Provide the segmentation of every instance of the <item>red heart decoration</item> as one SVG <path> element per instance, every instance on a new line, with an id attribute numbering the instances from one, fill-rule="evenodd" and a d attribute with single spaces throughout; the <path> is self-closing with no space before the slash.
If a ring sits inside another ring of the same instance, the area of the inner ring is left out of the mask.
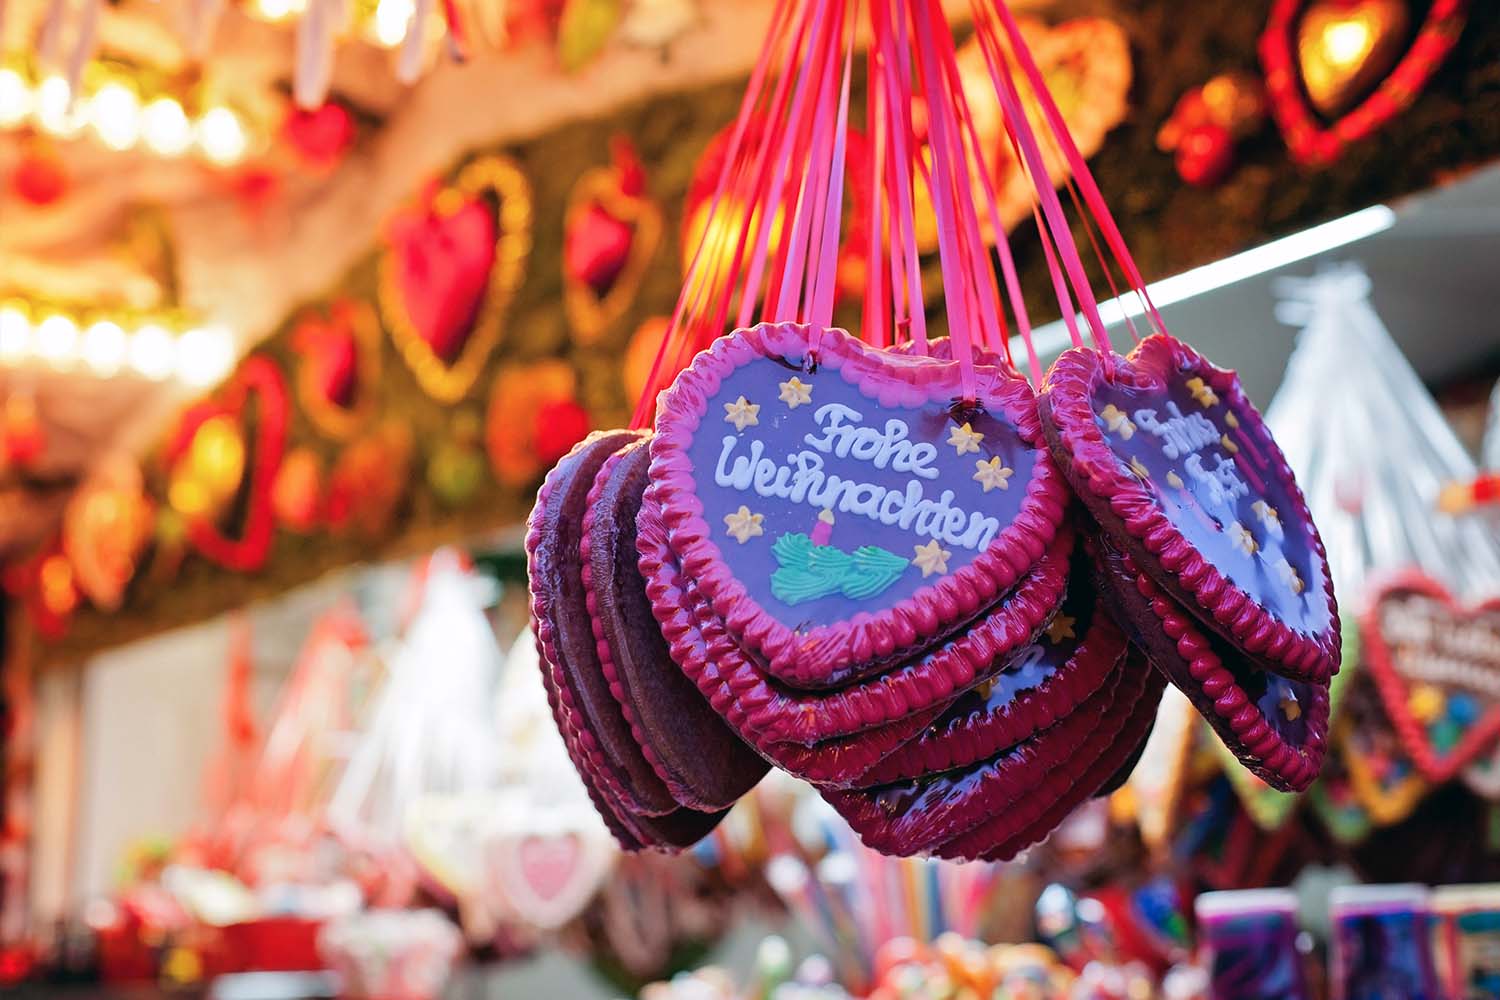
<path id="1" fill-rule="evenodd" d="M 243 427 L 246 411 L 252 398 L 256 403 L 252 463 L 249 470 L 249 495 L 238 539 L 230 537 L 215 523 L 207 519 L 195 519 L 187 525 L 188 538 L 205 557 L 235 572 L 254 572 L 263 566 L 269 554 L 274 528 L 271 490 L 281 463 L 286 443 L 288 416 L 287 391 L 281 372 L 267 356 L 256 356 L 246 360 L 221 393 L 217 412 L 232 415 Z"/>
<path id="2" fill-rule="evenodd" d="M 1258 47 L 1272 112 L 1294 159 L 1307 166 L 1325 165 L 1337 159 L 1347 145 L 1368 136 L 1410 106 L 1452 49 L 1463 29 L 1468 0 L 1433 0 L 1417 35 L 1397 65 L 1364 101 L 1328 126 L 1312 110 L 1300 77 L 1294 46 L 1297 27 L 1309 6 L 1308 0 L 1276 0 Z"/>
<path id="3" fill-rule="evenodd" d="M 495 255 L 495 223 L 487 206 L 475 197 L 446 212 L 429 205 L 410 213 L 402 213 L 392 225 L 390 241 L 397 260 L 396 280 L 403 304 L 417 333 L 444 364 L 453 362 L 473 327 Z"/>
<path id="4" fill-rule="evenodd" d="M 1363 644 L 1388 714 L 1422 774 L 1435 784 L 1448 780 L 1500 741 L 1500 597 L 1465 607 L 1440 582 L 1414 571 L 1395 575 L 1376 590 L 1361 623 Z"/>
<path id="5" fill-rule="evenodd" d="M 283 124 L 283 135 L 307 165 L 322 170 L 330 169 L 338 163 L 354 138 L 354 123 L 348 111 L 337 103 L 329 102 L 312 111 L 293 107 Z"/>
<path id="6" fill-rule="evenodd" d="M 396 343 L 423 390 L 441 402 L 456 402 L 470 390 L 501 335 L 504 312 L 521 279 L 530 244 L 531 204 L 529 187 L 515 162 L 502 157 L 487 157 L 468 164 L 451 185 L 430 187 L 416 203 L 397 214 L 388 231 L 388 247 L 380 266 L 379 304 Z"/>
<path id="7" fill-rule="evenodd" d="M 338 300 L 330 306 L 326 317 L 315 313 L 302 318 L 292 336 L 292 346 L 301 358 L 297 376 L 297 388 L 300 401 L 316 425 L 326 433 L 337 438 L 347 438 L 368 425 L 380 376 L 379 324 L 370 305 L 352 300 Z"/>

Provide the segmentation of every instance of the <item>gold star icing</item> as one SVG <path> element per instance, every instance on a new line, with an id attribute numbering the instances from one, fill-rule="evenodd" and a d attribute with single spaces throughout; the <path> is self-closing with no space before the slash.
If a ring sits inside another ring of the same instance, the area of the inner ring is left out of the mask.
<path id="1" fill-rule="evenodd" d="M 1264 500 L 1257 500 L 1252 506 L 1252 511 L 1261 521 L 1263 525 L 1279 532 L 1281 526 L 1277 510 Z"/>
<path id="2" fill-rule="evenodd" d="M 1129 440 L 1135 432 L 1135 425 L 1131 422 L 1126 413 L 1113 404 L 1108 404 L 1100 413 L 1100 417 L 1105 420 L 1108 430 L 1113 433 L 1118 433 L 1123 440 Z"/>
<path id="3" fill-rule="evenodd" d="M 913 563 L 921 570 L 924 579 L 934 573 L 941 574 L 947 572 L 947 561 L 951 556 L 951 552 L 942 548 L 937 541 L 933 540 L 926 544 L 914 546 L 915 552 Z"/>
<path id="4" fill-rule="evenodd" d="M 992 489 L 997 487 L 1003 490 L 1008 490 L 1008 480 L 1015 471 L 1009 467 L 1003 466 L 999 457 L 993 457 L 988 460 L 976 460 L 976 471 L 972 478 L 983 486 L 983 493 L 988 493 Z"/>
<path id="5" fill-rule="evenodd" d="M 794 409 L 801 405 L 811 403 L 812 385 L 802 382 L 798 377 L 794 376 L 787 381 L 779 384 L 780 393 L 779 400 L 787 404 L 789 409 Z"/>
<path id="6" fill-rule="evenodd" d="M 1185 384 L 1201 407 L 1210 408 L 1219 402 L 1217 395 L 1205 382 L 1202 378 L 1196 377 L 1187 380 Z"/>
<path id="7" fill-rule="evenodd" d="M 974 431 L 970 423 L 966 422 L 961 426 L 954 427 L 947 442 L 956 449 L 956 454 L 961 456 L 967 453 L 978 453 L 979 445 L 984 437 L 983 433 Z"/>
<path id="8" fill-rule="evenodd" d="M 1289 721 L 1295 721 L 1300 718 L 1302 711 L 1301 707 L 1294 694 L 1288 693 L 1279 701 L 1279 708 L 1284 718 Z"/>
<path id="9" fill-rule="evenodd" d="M 1285 585 L 1295 594 L 1300 595 L 1306 587 L 1297 571 L 1283 556 L 1274 566 Z"/>
<path id="10" fill-rule="evenodd" d="M 1238 445 L 1231 440 L 1227 434 L 1221 435 L 1221 444 L 1226 450 L 1232 454 L 1238 453 L 1239 449 Z"/>
<path id="11" fill-rule="evenodd" d="M 1239 421 L 1236 415 L 1231 411 L 1226 411 L 1224 418 L 1228 426 L 1232 428 L 1239 428 Z"/>
<path id="12" fill-rule="evenodd" d="M 1228 533 L 1233 544 L 1245 555 L 1252 555 L 1258 550 L 1258 544 L 1249 529 L 1237 520 L 1230 523 Z"/>
<path id="13" fill-rule="evenodd" d="M 760 405 L 749 403 L 746 397 L 741 394 L 735 402 L 724 404 L 725 414 L 724 420 L 734 425 L 737 431 L 743 431 L 749 426 L 758 425 L 758 413 Z"/>
<path id="14" fill-rule="evenodd" d="M 1169 470 L 1166 475 L 1166 481 L 1172 488 L 1181 490 L 1184 486 L 1184 482 L 1175 471 Z"/>
<path id="15" fill-rule="evenodd" d="M 724 520 L 728 534 L 742 544 L 752 538 L 763 534 L 762 523 L 765 515 L 757 513 L 752 513 L 747 506 L 742 505 L 738 510 L 725 516 Z"/>
<path id="16" fill-rule="evenodd" d="M 1130 469 L 1137 477 L 1144 481 L 1150 481 L 1149 471 L 1138 457 L 1132 457 L 1130 464 Z"/>
<path id="17" fill-rule="evenodd" d="M 1066 639 L 1075 637 L 1074 626 L 1077 620 L 1073 617 L 1058 613 L 1045 630 L 1050 643 L 1055 645 Z"/>

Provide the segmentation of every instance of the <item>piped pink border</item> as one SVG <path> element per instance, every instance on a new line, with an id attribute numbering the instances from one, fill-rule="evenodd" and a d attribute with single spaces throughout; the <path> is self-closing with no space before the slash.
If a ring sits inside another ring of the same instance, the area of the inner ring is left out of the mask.
<path id="1" fill-rule="evenodd" d="M 1241 422 L 1241 430 L 1251 435 L 1272 462 L 1271 475 L 1279 475 L 1287 485 L 1297 524 L 1305 525 L 1307 546 L 1319 561 L 1329 613 L 1329 624 L 1321 633 L 1311 634 L 1289 627 L 1234 584 L 1173 525 L 1154 496 L 1122 464 L 1095 422 L 1092 398 L 1095 386 L 1105 377 L 1102 355 L 1089 348 L 1070 348 L 1055 362 L 1042 389 L 1042 410 L 1071 462 L 1069 477 L 1089 507 L 1106 503 L 1110 514 L 1122 522 L 1133 543 L 1143 548 L 1211 618 L 1215 625 L 1247 653 L 1285 676 L 1325 683 L 1338 669 L 1341 648 L 1338 611 L 1324 547 L 1293 473 L 1260 416 L 1244 394 L 1234 373 L 1217 367 L 1175 338 L 1158 334 L 1143 340 L 1128 357 L 1114 362 L 1115 379 L 1140 388 L 1157 387 L 1156 379 L 1137 370 L 1136 361 L 1166 351 L 1167 369 L 1201 376 L 1234 411 L 1255 417 Z"/>
<path id="2" fill-rule="evenodd" d="M 1096 608 L 1089 628 L 1068 659 L 1039 685 L 1019 693 L 1011 702 L 973 722 L 966 720 L 946 725 L 941 720 L 890 755 L 861 777 L 861 784 L 871 786 L 906 780 L 970 765 L 993 756 L 1045 730 L 1072 712 L 1102 686 L 1124 657 L 1127 645 L 1123 634 L 1102 608 Z"/>
<path id="3" fill-rule="evenodd" d="M 917 406 L 936 400 L 956 401 L 961 393 L 958 365 L 891 353 L 868 347 L 842 330 L 783 323 L 761 325 L 724 336 L 696 358 L 659 400 L 650 469 L 672 544 L 685 573 L 696 580 L 732 633 L 767 660 L 767 672 L 788 684 L 815 687 L 848 680 L 852 668 L 872 668 L 979 611 L 1010 586 L 1041 557 L 1063 519 L 1070 494 L 1045 447 L 1032 391 L 1024 379 L 992 367 L 978 370 L 977 403 L 1011 421 L 1022 441 L 1039 452 L 1020 513 L 973 562 L 887 609 L 799 632 L 778 622 L 757 603 L 729 570 L 703 516 L 688 451 L 711 398 L 729 373 L 756 360 L 811 356 L 820 368 L 835 370 L 861 393 L 884 407 Z"/>
<path id="4" fill-rule="evenodd" d="M 637 547 L 651 605 L 678 663 L 735 731 L 773 742 L 813 745 L 890 724 L 914 713 L 948 701 L 1005 666 L 1007 657 L 1031 639 L 1059 606 L 1065 593 L 1073 534 L 1068 526 L 1057 534 L 1043 556 L 997 607 L 939 650 L 873 678 L 837 690 L 804 692 L 784 690 L 747 656 L 727 633 L 721 620 L 694 589 L 693 600 L 685 597 L 686 584 L 668 543 L 653 490 L 649 487 L 638 523 Z M 710 641 L 711 661 L 693 654 L 691 643 L 698 634 Z"/>

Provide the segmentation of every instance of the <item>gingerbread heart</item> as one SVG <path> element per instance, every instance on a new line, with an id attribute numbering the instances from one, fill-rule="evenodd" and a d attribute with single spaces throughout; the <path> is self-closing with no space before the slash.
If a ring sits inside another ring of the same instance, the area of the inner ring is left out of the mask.
<path id="1" fill-rule="evenodd" d="M 1264 668 L 1294 678 L 1326 683 L 1340 663 L 1339 619 L 1323 545 L 1289 466 L 1233 373 L 1215 367 L 1174 337 L 1159 334 L 1143 340 L 1126 359 L 1078 347 L 1064 353 L 1049 371 L 1038 404 L 1057 463 L 1106 534 L 1178 603 Z"/>
<path id="2" fill-rule="evenodd" d="M 1338 158 L 1348 144 L 1367 137 L 1409 107 L 1450 52 L 1463 29 L 1468 0 L 1433 0 L 1414 38 L 1397 21 L 1404 17 L 1406 5 L 1379 0 L 1275 0 L 1259 46 L 1272 112 L 1294 158 L 1305 165 L 1324 165 Z M 1409 36 L 1411 41 L 1393 68 L 1373 87 L 1351 67 L 1380 64 L 1383 52 L 1402 45 Z M 1329 124 L 1310 107 L 1309 94 L 1332 113 L 1365 90 L 1370 92 L 1351 110 Z M 1325 81 L 1320 76 L 1324 68 L 1334 75 Z M 1310 66 L 1319 80 L 1308 77 Z M 1308 56 L 1301 59 L 1293 46 Z M 1357 46 L 1352 56 L 1345 50 Z"/>
<path id="3" fill-rule="evenodd" d="M 697 357 L 660 399 L 652 448 L 652 475 L 673 550 L 737 640 L 765 660 L 767 673 L 788 684 L 816 689 L 846 683 L 921 652 L 989 605 L 1041 557 L 1063 519 L 1068 493 L 1042 442 L 1029 385 L 1017 376 L 995 368 L 979 368 L 969 403 L 958 364 L 874 350 L 840 330 L 783 323 L 736 331 Z"/>
<path id="4" fill-rule="evenodd" d="M 452 185 L 428 191 L 418 203 L 400 212 L 390 225 L 389 246 L 381 260 L 379 297 L 382 313 L 402 356 L 425 392 L 442 402 L 455 402 L 469 391 L 502 335 L 504 316 L 522 276 L 531 241 L 531 191 L 517 164 L 505 157 L 486 157 L 467 164 Z"/>
<path id="5" fill-rule="evenodd" d="M 862 779 L 868 785 L 883 784 L 967 766 L 1030 738 L 1067 715 L 1104 684 L 1110 673 L 1119 666 L 1127 650 L 1124 636 L 1109 617 L 1098 608 L 1086 560 L 1079 560 L 1070 574 L 1068 594 L 1060 610 L 1036 640 L 1013 657 L 1005 669 L 957 699 L 935 724 L 870 770 Z"/>
<path id="6" fill-rule="evenodd" d="M 552 830 L 545 833 L 511 833 L 495 837 L 488 846 L 486 861 L 493 888 L 506 902 L 511 911 L 522 918 L 527 925 L 544 930 L 555 930 L 576 917 L 593 898 L 611 870 L 615 855 L 608 841 L 581 831 Z"/>
<path id="7" fill-rule="evenodd" d="M 661 208 L 644 194 L 640 167 L 632 152 L 617 152 L 617 163 L 611 167 L 591 169 L 580 178 L 570 195 L 564 219 L 563 302 L 565 313 L 579 343 L 593 343 L 629 306 L 638 291 L 648 265 L 660 244 L 664 223 Z"/>
<path id="8" fill-rule="evenodd" d="M 1165 594 L 1152 578 L 1140 572 L 1132 557 L 1114 549 L 1103 539 L 1094 539 L 1101 595 L 1134 642 L 1145 651 L 1153 664 L 1187 695 L 1230 751 L 1244 766 L 1281 791 L 1304 791 L 1316 777 L 1326 751 L 1329 706 L 1328 685 L 1288 679 L 1259 669 L 1218 639 L 1200 629 L 1195 620 Z"/>
<path id="9" fill-rule="evenodd" d="M 1434 783 L 1447 781 L 1500 741 L 1500 597 L 1466 608 L 1440 583 L 1416 571 L 1392 577 L 1376 589 L 1361 623 L 1364 651 L 1393 725 L 1424 776 Z"/>
<path id="10" fill-rule="evenodd" d="M 300 357 L 296 380 L 299 401 L 315 425 L 324 433 L 336 439 L 347 439 L 368 426 L 373 414 L 381 375 L 380 328 L 376 314 L 368 304 L 345 298 L 330 305 L 327 317 L 314 314 L 302 318 L 292 335 L 292 345 Z"/>

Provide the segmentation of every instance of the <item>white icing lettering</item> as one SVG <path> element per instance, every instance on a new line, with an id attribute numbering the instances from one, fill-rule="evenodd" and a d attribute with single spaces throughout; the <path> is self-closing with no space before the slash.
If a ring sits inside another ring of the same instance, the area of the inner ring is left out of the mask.
<path id="1" fill-rule="evenodd" d="M 1189 454 L 1183 465 L 1193 480 L 1207 488 L 1209 502 L 1213 505 L 1222 505 L 1231 503 L 1238 498 L 1249 494 L 1249 487 L 1238 475 L 1233 461 L 1220 454 L 1213 455 L 1217 464 L 1213 470 L 1206 469 L 1199 454 Z"/>
<path id="2" fill-rule="evenodd" d="M 1158 420 L 1155 409 L 1138 409 L 1133 414 L 1136 424 L 1162 440 L 1163 454 L 1170 459 L 1176 459 L 1218 442 L 1221 436 L 1214 424 L 1200 413 L 1196 412 L 1184 415 L 1175 402 L 1167 401 L 1166 407 L 1170 415 L 1166 420 Z"/>

